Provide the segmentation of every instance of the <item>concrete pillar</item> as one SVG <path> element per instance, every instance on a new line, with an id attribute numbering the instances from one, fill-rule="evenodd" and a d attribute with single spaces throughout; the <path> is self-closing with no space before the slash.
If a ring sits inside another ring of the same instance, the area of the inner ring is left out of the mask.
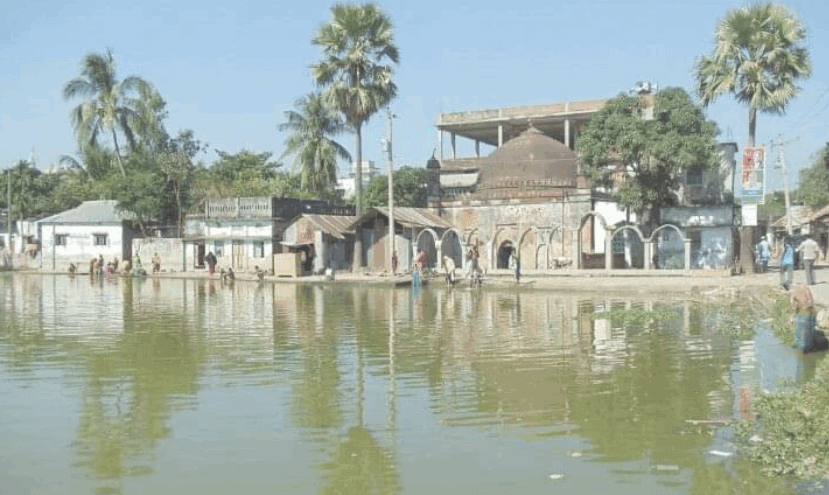
<path id="1" fill-rule="evenodd" d="M 686 273 L 690 273 L 691 267 L 691 238 L 684 238 L 684 244 L 685 266 L 684 268 Z"/>
<path id="2" fill-rule="evenodd" d="M 612 231 L 606 228 L 605 233 L 605 270 L 609 272 L 612 268 L 613 253 L 612 252 Z"/>
<path id="3" fill-rule="evenodd" d="M 573 230 L 572 245 L 572 257 L 573 261 L 572 266 L 577 270 L 582 269 L 580 233 L 580 230 Z"/>
<path id="4" fill-rule="evenodd" d="M 570 119 L 566 118 L 564 122 L 564 143 L 566 147 L 573 149 L 571 148 L 570 137 Z"/>
<path id="5" fill-rule="evenodd" d="M 443 152 L 442 140 L 443 132 L 439 129 L 437 130 L 438 138 L 438 156 L 439 160 L 443 161 L 443 157 L 442 150 Z"/>
<path id="6" fill-rule="evenodd" d="M 456 159 L 457 158 L 456 147 L 456 135 L 453 131 L 451 134 L 450 132 L 450 139 L 452 154 L 452 159 Z"/>
<path id="7" fill-rule="evenodd" d="M 499 149 L 503 144 L 504 140 L 504 131 L 503 124 L 499 124 L 498 127 L 498 145 Z"/>
<path id="8" fill-rule="evenodd" d="M 475 154 L 476 158 L 480 158 L 480 141 L 476 140 L 475 141 Z"/>
<path id="9" fill-rule="evenodd" d="M 654 268 L 652 264 L 652 258 L 653 242 L 647 239 L 644 243 L 644 267 L 646 270 L 650 270 Z"/>

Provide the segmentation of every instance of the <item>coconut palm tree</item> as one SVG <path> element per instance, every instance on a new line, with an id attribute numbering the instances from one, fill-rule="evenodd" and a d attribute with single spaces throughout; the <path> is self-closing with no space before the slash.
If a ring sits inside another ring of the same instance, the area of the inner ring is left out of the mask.
<path id="1" fill-rule="evenodd" d="M 280 131 L 291 132 L 285 140 L 285 150 L 281 158 L 294 154 L 293 167 L 300 172 L 302 190 L 312 189 L 319 191 L 325 190 L 336 183 L 337 158 L 342 158 L 350 161 L 351 157 L 347 150 L 331 138 L 343 131 L 345 126 L 342 120 L 326 103 L 323 97 L 316 92 L 295 100 L 295 110 L 284 111 L 287 122 L 278 125 Z"/>
<path id="2" fill-rule="evenodd" d="M 111 50 L 107 49 L 106 54 L 90 53 L 83 59 L 81 76 L 68 81 L 63 89 L 63 97 L 67 100 L 79 97 L 89 98 L 72 109 L 71 116 L 75 134 L 82 148 L 86 143 L 96 147 L 100 133 L 106 132 L 111 133 L 118 166 L 122 174 L 126 175 L 121 155 L 118 139 L 118 130 L 124 135 L 131 149 L 135 146 L 135 138 L 130 123 L 135 112 L 131 105 L 130 93 L 149 83 L 137 76 L 131 76 L 119 82 L 116 77 L 115 65 Z"/>
<path id="3" fill-rule="evenodd" d="M 394 67 L 399 61 L 399 52 L 394 40 L 393 26 L 390 17 L 379 7 L 373 3 L 360 4 L 338 3 L 331 7 L 332 16 L 330 21 L 319 28 L 312 38 L 312 44 L 320 46 L 323 52 L 322 60 L 312 65 L 312 73 L 316 83 L 326 89 L 325 96 L 332 106 L 343 114 L 347 124 L 355 134 L 355 148 L 354 157 L 356 162 L 355 193 L 357 215 L 362 214 L 362 161 L 361 134 L 362 126 L 376 113 L 387 105 L 396 96 L 397 88 L 393 81 Z"/>
<path id="4" fill-rule="evenodd" d="M 759 2 L 730 11 L 719 23 L 715 36 L 715 48 L 712 56 L 703 56 L 696 61 L 694 72 L 697 94 L 705 107 L 722 94 L 731 93 L 739 102 L 747 105 L 749 110 L 748 146 L 755 146 L 757 112 L 783 115 L 787 106 L 800 90 L 796 85 L 797 80 L 807 78 L 812 71 L 809 53 L 803 43 L 806 37 L 806 29 L 803 23 L 791 9 L 784 5 L 771 2 Z"/>

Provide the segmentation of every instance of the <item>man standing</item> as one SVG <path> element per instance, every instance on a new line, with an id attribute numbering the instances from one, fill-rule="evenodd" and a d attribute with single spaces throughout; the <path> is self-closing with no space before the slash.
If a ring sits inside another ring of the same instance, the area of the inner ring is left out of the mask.
<path id="1" fill-rule="evenodd" d="M 760 242 L 757 246 L 757 250 L 758 260 L 760 264 L 760 269 L 761 273 L 766 273 L 768 269 L 768 266 L 771 254 L 771 249 L 770 245 L 765 236 L 762 236 Z"/>
<path id="2" fill-rule="evenodd" d="M 800 252 L 804 263 L 804 269 L 806 277 L 806 284 L 810 286 L 814 284 L 814 263 L 818 256 L 823 256 L 822 255 L 819 245 L 811 237 L 807 237 L 797 248 L 797 252 Z"/>

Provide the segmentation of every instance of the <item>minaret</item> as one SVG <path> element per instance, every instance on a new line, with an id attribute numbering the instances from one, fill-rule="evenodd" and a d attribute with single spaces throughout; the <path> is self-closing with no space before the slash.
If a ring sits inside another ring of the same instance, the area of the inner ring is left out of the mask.
<path id="1" fill-rule="evenodd" d="M 428 160 L 426 165 L 427 173 L 427 207 L 432 208 L 436 208 L 440 211 L 441 196 L 440 179 L 440 163 L 438 159 L 436 159 L 433 152 L 432 157 Z"/>

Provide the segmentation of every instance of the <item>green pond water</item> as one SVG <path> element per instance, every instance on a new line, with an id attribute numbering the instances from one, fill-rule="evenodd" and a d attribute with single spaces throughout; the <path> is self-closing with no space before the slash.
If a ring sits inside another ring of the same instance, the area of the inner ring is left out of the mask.
<path id="1" fill-rule="evenodd" d="M 474 290 L 431 285 L 417 291 L 342 284 L 305 286 L 237 281 L 233 286 L 205 280 L 143 280 L 3 274 L 0 287 L 0 494 L 171 494 L 194 493 L 399 494 L 700 493 L 794 494 L 803 489 L 785 480 L 763 477 L 735 454 L 731 429 L 717 425 L 739 418 L 757 394 L 809 376 L 816 363 L 780 345 L 747 307 L 695 293 L 684 299 L 607 298 L 561 291 Z"/>

